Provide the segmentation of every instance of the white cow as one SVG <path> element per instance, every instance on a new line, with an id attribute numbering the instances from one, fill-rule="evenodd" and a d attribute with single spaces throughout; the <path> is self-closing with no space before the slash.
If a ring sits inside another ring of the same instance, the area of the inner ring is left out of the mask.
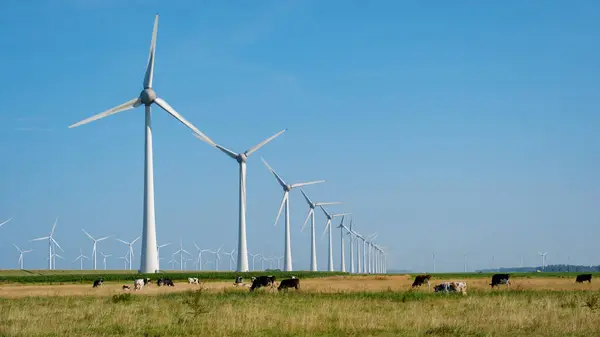
<path id="1" fill-rule="evenodd" d="M 444 282 L 434 287 L 434 292 L 459 292 L 464 295 L 468 294 L 467 293 L 467 286 L 466 282 Z"/>
<path id="2" fill-rule="evenodd" d="M 134 291 L 141 290 L 143 288 L 144 284 L 144 279 L 135 279 L 134 282 Z"/>
<path id="3" fill-rule="evenodd" d="M 199 279 L 197 278 L 188 278 L 188 284 L 199 284 Z"/>

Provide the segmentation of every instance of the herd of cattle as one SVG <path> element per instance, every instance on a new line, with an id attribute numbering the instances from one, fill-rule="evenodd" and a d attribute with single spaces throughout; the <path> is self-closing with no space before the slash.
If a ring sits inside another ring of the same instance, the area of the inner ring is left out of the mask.
<path id="1" fill-rule="evenodd" d="M 434 292 L 456 292 L 467 295 L 467 286 L 466 282 L 452 281 L 454 282 L 444 282 L 434 286 Z M 266 287 L 274 288 L 276 285 L 276 279 L 274 275 L 253 277 L 252 276 L 249 291 L 252 292 L 257 288 Z M 504 284 L 510 287 L 510 274 L 493 274 L 490 285 L 492 288 Z M 299 289 L 299 279 L 291 275 L 291 278 L 282 280 L 277 287 L 278 291 L 285 290 L 289 288 Z M 411 287 L 412 288 L 419 287 L 426 283 L 430 288 L 430 283 L 431 275 L 417 275 Z M 140 290 L 151 282 L 150 278 L 134 279 L 134 291 Z M 586 281 L 591 284 L 592 274 L 582 274 L 577 276 L 575 282 L 582 283 Z M 166 278 L 159 278 L 156 282 L 158 286 L 174 286 L 173 280 Z M 248 284 L 244 284 L 242 276 L 237 276 L 233 285 L 236 286 L 248 287 Z M 104 281 L 101 277 L 93 282 L 93 288 L 102 286 Z M 188 284 L 199 284 L 199 278 L 188 278 Z M 122 290 L 130 290 L 129 285 L 123 285 Z"/>
<path id="2" fill-rule="evenodd" d="M 252 284 L 248 287 L 251 293 L 257 288 L 266 287 L 274 288 L 276 285 L 276 280 L 275 276 L 271 275 L 267 276 L 251 277 Z M 285 290 L 292 288 L 299 289 L 299 279 L 292 275 L 291 278 L 282 280 L 277 287 L 278 291 Z M 134 291 L 140 290 L 152 281 L 148 278 L 143 278 L 141 279 L 135 279 L 133 283 Z M 172 280 L 167 278 L 160 278 L 155 282 L 159 286 L 169 286 L 174 287 L 174 284 Z M 249 286 L 244 283 L 242 277 L 238 276 L 234 282 L 234 286 Z M 100 287 L 104 284 L 104 278 L 98 278 L 93 283 L 93 288 Z M 188 278 L 188 284 L 200 284 L 198 278 Z M 122 290 L 129 290 L 131 289 L 129 285 L 123 285 Z"/>

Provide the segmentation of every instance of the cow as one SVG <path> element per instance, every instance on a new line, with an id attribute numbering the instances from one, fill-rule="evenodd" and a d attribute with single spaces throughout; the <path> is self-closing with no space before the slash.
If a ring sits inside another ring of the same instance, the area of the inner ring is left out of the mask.
<path id="1" fill-rule="evenodd" d="M 252 292 L 257 288 L 269 286 L 273 287 L 275 283 L 275 277 L 273 276 L 259 276 L 253 280 L 252 284 L 250 288 L 250 292 Z"/>
<path id="2" fill-rule="evenodd" d="M 591 284 L 592 274 L 581 274 L 576 276 L 576 283 L 584 283 L 582 282 L 587 281 Z"/>
<path id="3" fill-rule="evenodd" d="M 279 285 L 278 290 L 279 291 L 281 291 L 283 289 L 287 291 L 288 288 L 295 288 L 297 291 L 299 288 L 299 279 L 295 278 L 286 279 L 282 280 Z"/>
<path id="4" fill-rule="evenodd" d="M 431 275 L 417 275 L 411 287 L 411 288 L 418 287 L 424 284 L 425 283 L 427 283 L 428 287 L 430 287 L 430 283 L 429 282 L 431 278 Z"/>
<path id="5" fill-rule="evenodd" d="M 130 290 L 130 287 L 127 285 L 123 285 L 122 288 L 124 290 Z"/>
<path id="6" fill-rule="evenodd" d="M 188 284 L 199 284 L 199 282 L 198 278 L 188 278 Z"/>
<path id="7" fill-rule="evenodd" d="M 174 285 L 171 279 L 165 278 L 161 278 L 157 280 L 157 285 L 160 286 L 174 286 Z"/>
<path id="8" fill-rule="evenodd" d="M 466 282 L 451 282 L 451 286 L 455 289 L 455 291 L 459 292 L 464 295 L 467 295 L 467 286 Z"/>
<path id="9" fill-rule="evenodd" d="M 494 274 L 492 277 L 491 283 L 490 284 L 492 288 L 501 284 L 506 284 L 508 288 L 509 286 L 510 288 L 510 275 L 508 274 Z"/>
<path id="10" fill-rule="evenodd" d="M 444 282 L 440 284 L 435 286 L 434 287 L 434 292 L 459 292 L 464 295 L 468 294 L 467 293 L 466 290 L 467 286 L 465 282 Z"/>
<path id="11" fill-rule="evenodd" d="M 144 279 L 135 279 L 134 282 L 134 291 L 141 290 L 145 284 Z"/>
<path id="12" fill-rule="evenodd" d="M 102 286 L 104 281 L 103 278 L 99 278 L 101 279 L 96 279 L 93 283 L 93 288 L 100 287 Z"/>

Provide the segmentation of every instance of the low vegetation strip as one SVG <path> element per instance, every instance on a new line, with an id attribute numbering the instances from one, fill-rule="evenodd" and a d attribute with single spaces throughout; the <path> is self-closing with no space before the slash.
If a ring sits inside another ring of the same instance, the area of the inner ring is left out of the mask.
<path id="1" fill-rule="evenodd" d="M 229 280 L 233 281 L 237 276 L 241 276 L 249 281 L 252 276 L 267 275 L 274 275 L 277 279 L 288 278 L 293 275 L 299 278 L 311 278 L 347 275 L 347 273 L 335 272 L 307 272 L 303 271 L 293 272 L 269 271 L 240 273 L 236 272 L 216 272 L 212 271 L 202 272 L 203 271 L 193 272 L 169 272 L 152 274 L 126 273 L 114 273 L 110 272 L 104 273 L 100 272 L 79 274 L 75 273 L 64 273 L 46 274 L 12 275 L 0 276 L 0 283 L 20 283 L 24 284 L 35 283 L 47 284 L 64 283 L 90 283 L 99 278 L 103 278 L 105 282 L 130 281 L 140 278 L 148 277 L 154 280 L 162 277 L 171 279 L 175 281 L 186 281 L 190 277 L 194 277 L 198 278 L 202 281 L 220 281 Z"/>

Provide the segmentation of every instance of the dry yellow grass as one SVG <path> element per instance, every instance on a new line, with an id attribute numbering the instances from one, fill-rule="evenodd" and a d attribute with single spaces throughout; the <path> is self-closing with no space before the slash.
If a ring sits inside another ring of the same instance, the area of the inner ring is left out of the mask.
<path id="1" fill-rule="evenodd" d="M 231 282 L 204 283 L 206 290 L 198 294 L 182 291 L 200 288 L 198 286 L 179 283 L 173 288 L 151 286 L 133 294 L 130 299 L 113 303 L 111 295 L 124 293 L 120 288 L 121 284 L 106 284 L 102 289 L 94 289 L 89 285 L 38 286 L 23 286 L 9 285 L 0 287 L 0 336 L 142 336 L 147 333 L 151 336 L 370 336 L 526 336 L 594 336 L 600 334 L 600 308 L 597 283 L 575 285 L 572 279 L 519 279 L 511 289 L 490 290 L 488 279 L 468 279 L 469 296 L 434 294 L 426 286 L 417 291 L 409 291 L 412 280 L 404 276 L 375 277 L 339 277 L 301 280 L 301 291 L 290 290 L 287 294 L 261 290 L 255 293 L 233 287 Z"/>

